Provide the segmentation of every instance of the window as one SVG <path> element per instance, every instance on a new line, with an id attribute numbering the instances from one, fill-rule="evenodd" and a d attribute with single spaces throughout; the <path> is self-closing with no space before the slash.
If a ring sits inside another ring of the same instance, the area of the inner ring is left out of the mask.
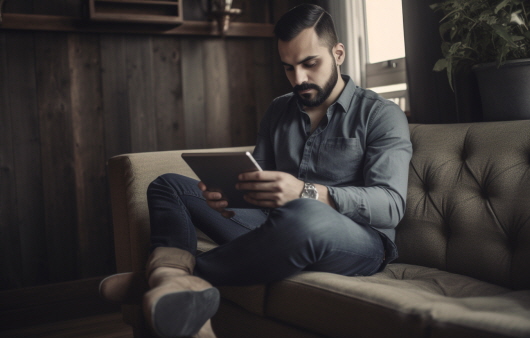
<path id="1" fill-rule="evenodd" d="M 366 71 L 366 87 L 373 90 L 388 99 L 392 100 L 399 105 L 404 111 L 407 110 L 407 92 L 403 25 L 402 4 L 401 0 L 364 0 L 366 31 L 366 52 L 367 56 Z"/>

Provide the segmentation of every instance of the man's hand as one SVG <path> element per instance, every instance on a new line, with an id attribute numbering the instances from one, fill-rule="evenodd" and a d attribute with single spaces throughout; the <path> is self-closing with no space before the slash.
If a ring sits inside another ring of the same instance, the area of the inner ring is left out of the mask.
<path id="1" fill-rule="evenodd" d="M 263 208 L 273 208 L 280 207 L 293 200 L 299 198 L 304 186 L 304 182 L 299 180 L 290 174 L 278 171 L 254 171 L 240 174 L 238 177 L 239 181 L 236 186 L 237 189 L 246 191 L 244 199 L 250 203 Z"/>
<path id="2" fill-rule="evenodd" d="M 216 192 L 208 191 L 206 186 L 202 181 L 197 184 L 199 188 L 202 192 L 203 197 L 206 199 L 208 206 L 221 213 L 222 216 L 226 218 L 231 218 L 236 214 L 232 211 L 224 209 L 228 206 L 228 202 L 222 198 L 222 194 L 220 192 Z"/>

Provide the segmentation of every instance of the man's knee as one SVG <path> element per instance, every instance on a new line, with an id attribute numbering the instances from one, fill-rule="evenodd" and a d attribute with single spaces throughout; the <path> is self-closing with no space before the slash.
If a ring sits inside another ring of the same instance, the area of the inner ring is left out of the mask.
<path id="1" fill-rule="evenodd" d="M 335 221 L 335 217 L 339 216 L 336 210 L 321 202 L 310 199 L 296 199 L 279 208 L 275 209 L 271 214 L 271 217 L 278 226 L 284 227 L 289 231 L 293 231 L 303 237 L 316 235 L 320 237 L 330 230 L 329 225 Z"/>
<path id="2" fill-rule="evenodd" d="M 155 194 L 161 190 L 171 190 L 177 193 L 177 194 L 181 191 L 193 189 L 193 190 L 197 189 L 198 191 L 197 181 L 191 178 L 179 174 L 171 173 L 166 173 L 158 177 L 149 184 L 147 191 L 148 196 Z"/>

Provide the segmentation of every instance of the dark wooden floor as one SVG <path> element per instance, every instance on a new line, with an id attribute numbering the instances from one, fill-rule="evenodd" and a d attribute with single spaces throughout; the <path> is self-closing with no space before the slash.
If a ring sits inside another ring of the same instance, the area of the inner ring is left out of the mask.
<path id="1" fill-rule="evenodd" d="M 122 321 L 121 313 L 113 313 L 59 322 L 28 327 L 27 328 L 5 331 L 0 331 L 0 338 L 92 338 L 133 338 L 132 328 Z"/>

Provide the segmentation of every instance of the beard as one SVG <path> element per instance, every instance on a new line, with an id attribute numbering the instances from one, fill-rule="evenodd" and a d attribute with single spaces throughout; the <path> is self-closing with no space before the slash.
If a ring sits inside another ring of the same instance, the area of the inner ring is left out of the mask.
<path id="1" fill-rule="evenodd" d="M 307 107 L 315 107 L 319 106 L 329 97 L 335 86 L 339 77 L 335 60 L 333 60 L 332 72 L 328 80 L 325 84 L 323 88 L 315 84 L 305 82 L 300 85 L 293 86 L 293 91 L 294 93 L 302 104 Z M 313 98 L 311 98 L 311 94 L 299 94 L 299 91 L 306 90 L 309 89 L 315 89 L 317 92 Z"/>

